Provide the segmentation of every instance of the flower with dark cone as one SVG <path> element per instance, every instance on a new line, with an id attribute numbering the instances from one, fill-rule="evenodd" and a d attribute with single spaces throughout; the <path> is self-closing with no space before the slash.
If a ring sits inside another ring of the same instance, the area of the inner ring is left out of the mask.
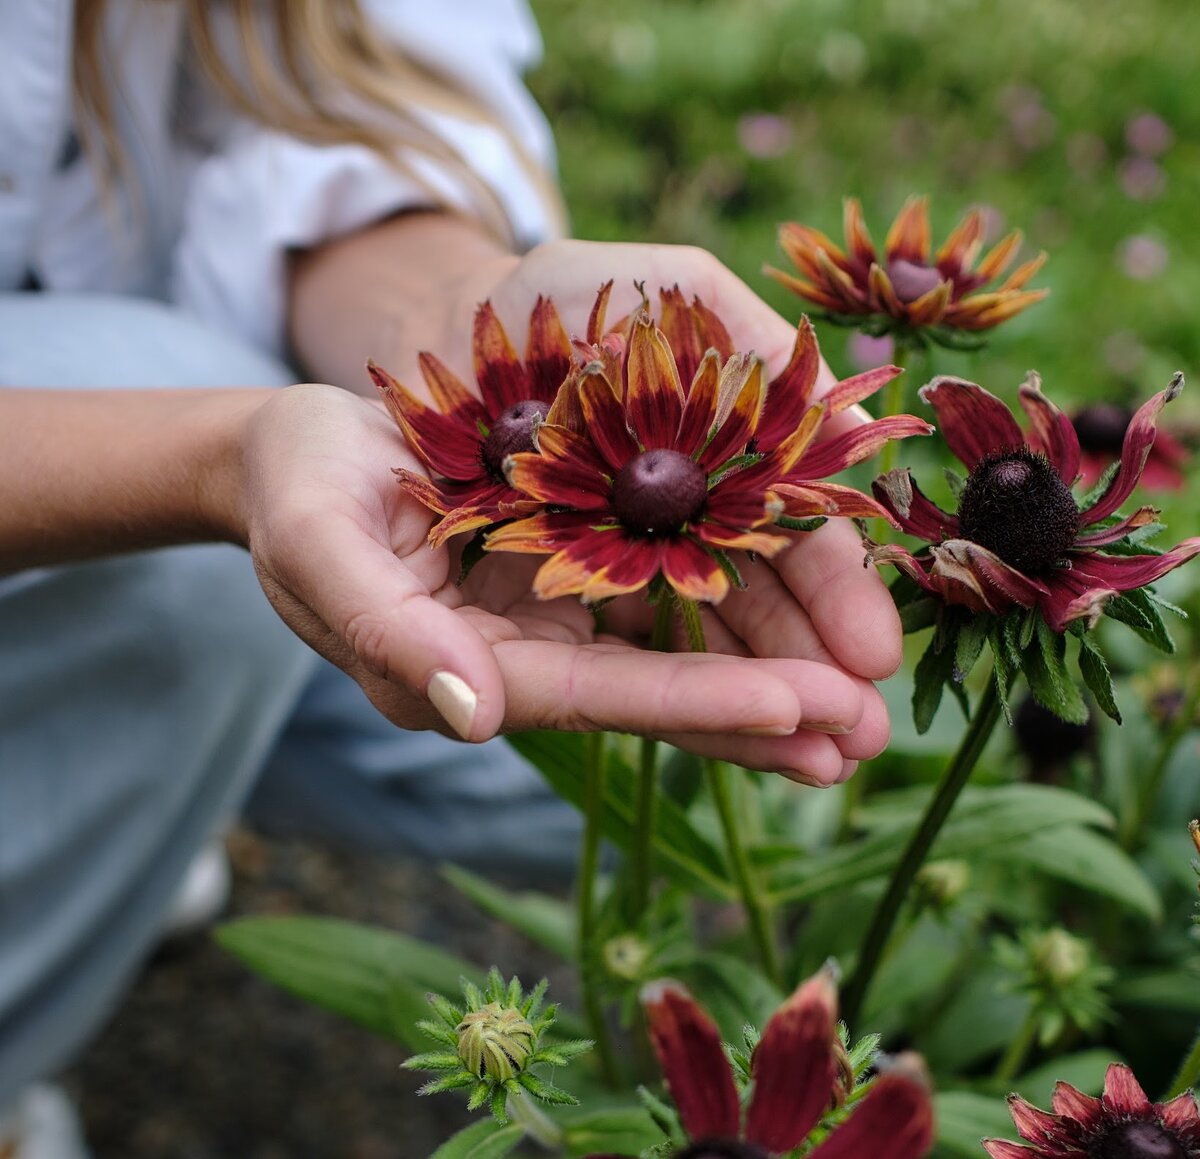
<path id="1" fill-rule="evenodd" d="M 624 358 L 601 357 L 582 368 L 536 436 L 537 452 L 512 455 L 507 462 L 508 479 L 517 490 L 548 509 L 498 528 L 486 538 L 487 549 L 552 555 L 538 570 L 533 587 L 542 599 L 577 594 L 590 603 L 644 588 L 660 575 L 683 599 L 716 602 L 726 595 L 730 582 L 721 551 L 742 548 L 772 557 L 791 541 L 767 530 L 783 507 L 770 490 L 772 481 L 784 477 L 814 437 L 821 422 L 821 408 L 812 408 L 792 436 L 755 465 L 741 469 L 739 459 L 756 433 L 765 394 L 762 361 L 750 355 L 734 355 L 723 365 L 715 350 L 704 355 L 685 396 L 671 347 L 644 309 L 635 317 Z"/>
<path id="2" fill-rule="evenodd" d="M 870 498 L 849 487 L 823 480 L 875 455 L 888 440 L 933 433 L 930 423 L 911 415 L 895 415 L 860 424 L 836 436 L 812 442 L 772 490 L 783 501 L 785 517 L 801 520 L 828 515 L 871 518 L 888 517 Z M 818 400 L 816 390 L 821 362 L 817 338 L 809 318 L 801 317 L 789 362 L 768 386 L 764 407 L 750 449 L 763 454 L 777 448 L 801 425 L 807 412 L 820 401 L 825 421 L 869 397 L 902 372 L 900 366 L 884 365 L 839 381 Z M 720 319 L 696 297 L 689 306 L 677 287 L 661 291 L 661 326 L 674 353 L 683 380 L 690 382 L 704 351 L 714 348 L 723 359 L 734 354 L 732 342 Z"/>
<path id="3" fill-rule="evenodd" d="M 1157 415 L 1183 388 L 1182 374 L 1140 408 L 1130 422 L 1124 438 L 1119 469 L 1100 493 L 1080 507 L 1070 489 L 1079 472 L 1080 449 L 1072 422 L 1041 392 L 1039 378 L 1033 373 L 1019 389 L 1020 402 L 1031 423 L 1030 435 L 1024 435 L 1005 404 L 978 385 L 951 377 L 938 377 L 921 389 L 921 395 L 937 412 L 938 424 L 952 452 L 969 471 L 954 515 L 941 510 L 920 491 L 907 468 L 889 472 L 874 482 L 875 495 L 905 531 L 928 542 L 917 556 L 896 545 L 870 546 L 871 561 L 894 564 L 929 593 L 977 612 L 1000 614 L 1016 608 L 1036 608 L 1052 630 L 1060 634 L 1076 619 L 1093 625 L 1114 596 L 1144 588 L 1200 552 L 1200 538 L 1191 538 L 1163 554 L 1132 554 L 1123 548 L 1158 515 L 1154 507 L 1142 506 L 1126 517 L 1113 517 L 1137 485 L 1154 441 Z"/>
<path id="4" fill-rule="evenodd" d="M 1134 415 L 1133 408 L 1113 403 L 1101 402 L 1085 406 L 1073 415 L 1072 420 L 1080 446 L 1080 472 L 1084 486 L 1094 485 L 1111 465 L 1119 460 L 1126 430 Z M 1184 472 L 1189 456 L 1183 445 L 1168 432 L 1159 427 L 1144 467 L 1140 483 L 1147 490 L 1181 490 L 1185 484 Z"/>
<path id="5" fill-rule="evenodd" d="M 1009 1101 L 1015 1125 L 1024 1143 L 985 1138 L 983 1146 L 992 1159 L 1200 1159 L 1200 1113 L 1190 1090 L 1165 1103 L 1151 1103 L 1128 1066 L 1114 1062 L 1108 1068 L 1101 1098 L 1087 1095 L 1061 1080 L 1054 1089 L 1051 1112 L 1040 1110 L 1014 1094 Z"/>
<path id="6" fill-rule="evenodd" d="M 968 212 L 937 252 L 932 251 L 927 198 L 914 196 L 907 201 L 887 234 L 882 255 L 877 250 L 866 229 L 859 200 L 847 199 L 844 204 L 845 250 L 820 231 L 797 223 L 786 223 L 779 229 L 780 246 L 799 271 L 799 276 L 769 267 L 765 271 L 793 292 L 824 309 L 832 320 L 859 325 L 871 333 L 899 332 L 920 339 L 923 335 L 953 345 L 955 332 L 989 330 L 1045 297 L 1048 291 L 1023 289 L 1044 263 L 1044 253 L 1020 265 L 999 287 L 984 289 L 1010 265 L 1022 240 L 1020 231 L 1011 232 L 975 264 L 983 242 L 984 218 L 979 210 Z"/>
<path id="7" fill-rule="evenodd" d="M 539 297 L 531 314 L 525 360 L 519 358 L 490 303 L 479 306 L 474 319 L 473 346 L 474 370 L 481 397 L 477 397 L 435 355 L 422 351 L 419 364 L 435 405 L 427 406 L 381 367 L 369 362 L 369 372 L 410 446 L 429 469 L 431 478 L 402 469 L 395 470 L 401 486 L 441 518 L 430 531 L 430 543 L 437 547 L 455 534 L 475 530 L 534 510 L 539 506 L 514 490 L 504 478 L 502 467 L 509 455 L 533 449 L 533 430 L 544 418 L 571 365 L 571 344 L 551 299 Z"/>
<path id="8" fill-rule="evenodd" d="M 1094 752 L 1097 737 L 1095 722 L 1091 719 L 1081 725 L 1063 720 L 1055 713 L 1043 707 L 1031 696 L 1025 696 L 1018 705 L 1013 715 L 1014 734 L 1017 745 L 1029 768 L 1030 779 L 1036 783 L 1053 784 L 1059 780 L 1069 760 L 1078 754 Z"/>
<path id="9" fill-rule="evenodd" d="M 642 997 L 652 1040 L 687 1143 L 673 1153 L 673 1159 L 760 1159 L 787 1154 L 803 1144 L 844 1091 L 845 1080 L 835 1046 L 836 989 L 827 969 L 802 984 L 768 1021 L 750 1060 L 751 1093 L 744 1111 L 733 1069 L 723 1047 L 717 1026 L 681 984 L 666 980 L 645 986 Z M 879 1075 L 838 1126 L 807 1155 L 806 1159 L 869 1155 L 874 1159 L 921 1159 L 933 1144 L 933 1110 L 923 1069 L 916 1058 L 902 1058 Z M 591 1159 L 620 1159 L 595 1155 Z"/>

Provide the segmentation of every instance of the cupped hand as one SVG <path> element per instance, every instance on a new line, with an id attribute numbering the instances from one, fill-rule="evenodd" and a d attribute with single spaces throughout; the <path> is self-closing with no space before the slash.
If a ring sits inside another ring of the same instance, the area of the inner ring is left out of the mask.
<path id="1" fill-rule="evenodd" d="M 453 553 L 427 545 L 431 515 L 396 485 L 392 467 L 419 468 L 384 408 L 332 386 L 302 385 L 275 392 L 249 419 L 244 441 L 244 526 L 260 580 L 278 613 L 310 646 L 353 676 L 384 715 L 402 728 L 433 728 L 477 742 L 501 732 L 534 728 L 605 729 L 659 736 L 692 751 L 816 783 L 833 783 L 887 743 L 887 716 L 870 683 L 892 660 L 873 651 L 862 625 L 883 613 L 852 604 L 865 572 L 843 533 L 824 529 L 788 553 L 765 581 L 720 606 L 731 640 L 709 655 L 649 652 L 635 630 L 598 636 L 591 616 L 574 598 L 540 602 L 529 591 L 536 560 L 500 554 L 483 560 L 460 588 Z M 823 594 L 827 586 L 846 589 L 846 606 Z"/>

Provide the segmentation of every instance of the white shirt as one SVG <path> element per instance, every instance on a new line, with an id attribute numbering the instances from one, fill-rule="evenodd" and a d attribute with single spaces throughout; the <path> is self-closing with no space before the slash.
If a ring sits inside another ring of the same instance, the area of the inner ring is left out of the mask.
<path id="1" fill-rule="evenodd" d="M 429 204 L 430 194 L 361 145 L 317 146 L 265 128 L 233 113 L 213 88 L 184 67 L 186 24 L 181 0 L 111 0 L 104 40 L 120 81 L 112 102 L 117 131 L 137 179 L 134 205 L 125 189 L 118 190 L 118 229 L 85 157 L 63 158 L 72 123 L 72 0 L 0 0 L 0 290 L 17 288 L 31 272 L 47 290 L 116 292 L 168 299 L 274 353 L 284 348 L 285 252 L 350 231 L 397 210 Z M 541 39 L 523 0 L 359 0 L 370 21 L 410 57 L 447 74 L 482 102 L 532 156 L 550 167 L 554 150 L 548 126 L 521 81 L 521 72 L 539 58 Z M 422 114 L 428 126 L 469 160 L 474 171 L 498 196 L 520 244 L 532 244 L 554 231 L 546 209 L 503 132 L 442 114 Z M 445 166 L 423 156 L 408 159 L 449 204 L 472 214 L 477 193 Z"/>

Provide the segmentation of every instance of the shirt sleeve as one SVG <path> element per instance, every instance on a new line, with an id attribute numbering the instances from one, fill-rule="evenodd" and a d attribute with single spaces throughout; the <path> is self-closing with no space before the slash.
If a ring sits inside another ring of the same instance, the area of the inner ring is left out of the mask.
<path id="1" fill-rule="evenodd" d="M 180 305 L 274 353 L 285 353 L 286 267 L 288 250 L 312 246 L 402 210 L 443 204 L 482 218 L 480 182 L 497 200 L 521 249 L 553 236 L 559 227 L 554 212 L 530 171 L 528 159 L 552 172 L 555 157 L 550 129 L 522 81 L 522 73 L 539 59 L 542 41 L 523 0 L 359 0 L 378 32 L 415 60 L 449 77 L 489 111 L 495 125 L 440 112 L 421 111 L 423 124 L 467 162 L 476 181 L 467 180 L 456 167 L 413 149 L 402 158 L 416 176 L 409 176 L 361 145 L 314 145 L 235 117 L 220 135 L 221 145 L 201 159 L 188 185 L 182 233 L 172 261 L 172 296 Z"/>

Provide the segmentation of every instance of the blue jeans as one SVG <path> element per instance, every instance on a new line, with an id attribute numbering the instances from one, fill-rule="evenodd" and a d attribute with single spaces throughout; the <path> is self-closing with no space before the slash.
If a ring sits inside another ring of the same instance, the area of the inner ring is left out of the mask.
<path id="1" fill-rule="evenodd" d="M 0 579 L 0 1107 L 26 1083 L 64 1066 L 110 1014 L 157 938 L 164 912 L 194 853 L 243 806 L 264 827 L 333 838 L 373 851 L 458 861 L 501 874 L 565 873 L 576 850 L 577 820 L 503 741 L 475 747 L 397 729 L 379 716 L 350 679 L 312 653 L 274 616 L 241 549 L 218 545 L 165 549 L 78 565 L 31 570 Z M 286 384 L 294 375 L 271 359 L 158 303 L 84 296 L 0 294 L 0 386 L 107 387 Z"/>

